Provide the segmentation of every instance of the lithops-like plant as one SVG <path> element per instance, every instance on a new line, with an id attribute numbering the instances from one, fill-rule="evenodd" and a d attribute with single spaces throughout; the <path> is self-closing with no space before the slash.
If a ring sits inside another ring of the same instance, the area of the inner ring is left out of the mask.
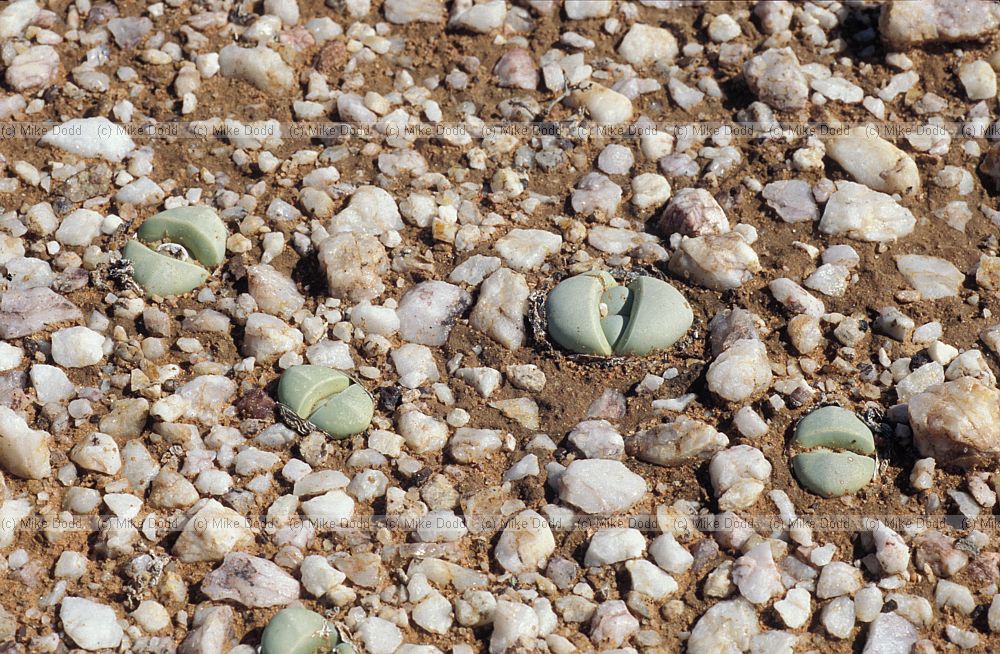
<path id="1" fill-rule="evenodd" d="M 277 392 L 279 402 L 303 421 L 307 421 L 317 428 L 338 439 L 363 432 L 371 422 L 374 412 L 374 402 L 366 389 L 343 372 L 317 365 L 299 365 L 290 368 L 284 372 L 279 381 Z"/>
<path id="2" fill-rule="evenodd" d="M 604 356 L 644 356 L 652 352 L 669 348 L 685 334 L 693 322 L 693 313 L 686 299 L 669 283 L 650 276 L 637 276 L 625 285 L 621 284 L 606 271 L 592 271 L 564 279 L 549 292 L 545 305 L 548 333 L 554 341 L 569 351 L 580 354 Z"/>
<path id="3" fill-rule="evenodd" d="M 289 607 L 281 610 L 272 617 L 262 632 L 260 654 L 325 654 L 333 651 L 338 644 L 339 638 L 337 628 L 318 613 L 301 607 Z"/>
<path id="4" fill-rule="evenodd" d="M 877 466 L 873 434 L 869 427 L 852 412 L 836 406 L 825 406 L 813 411 L 800 420 L 796 427 L 790 446 L 796 450 L 791 462 L 795 476 L 804 487 L 816 494 L 826 498 L 838 497 L 856 492 L 873 480 Z"/>
<path id="5" fill-rule="evenodd" d="M 123 257 L 132 261 L 132 278 L 148 294 L 164 297 L 186 293 L 201 285 L 209 277 L 210 270 L 223 262 L 228 233 L 224 224 L 213 209 L 202 205 L 176 208 L 159 213 L 144 221 L 136 233 L 136 238 L 129 240 L 123 251 Z"/>

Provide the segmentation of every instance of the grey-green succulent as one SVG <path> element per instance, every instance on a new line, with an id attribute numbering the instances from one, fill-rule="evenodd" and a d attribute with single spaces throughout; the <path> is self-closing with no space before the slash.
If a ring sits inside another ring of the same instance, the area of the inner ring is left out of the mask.
<path id="1" fill-rule="evenodd" d="M 619 284 L 612 275 L 603 271 L 592 271 L 565 279 L 549 292 L 546 302 L 547 331 L 555 342 L 574 353 L 603 356 L 622 355 L 644 356 L 652 352 L 669 348 L 685 334 L 693 322 L 693 313 L 686 299 L 669 283 L 650 276 L 638 276 L 626 285 Z"/>
<path id="2" fill-rule="evenodd" d="M 164 297 L 186 293 L 204 283 L 210 273 L 209 268 L 217 266 L 223 261 L 228 234 L 225 225 L 213 209 L 202 205 L 176 208 L 159 213 L 144 221 L 136 233 L 137 238 L 128 241 L 123 250 L 123 257 L 133 262 L 133 278 L 148 294 Z"/>
<path id="3" fill-rule="evenodd" d="M 300 365 L 291 367 L 282 374 L 277 389 L 278 400 L 303 420 L 307 420 L 321 430 L 338 439 L 362 432 L 369 426 L 374 413 L 374 403 L 368 392 L 345 373 L 318 365 Z"/>
<path id="4" fill-rule="evenodd" d="M 333 651 L 339 640 L 337 629 L 319 613 L 301 607 L 291 607 L 283 609 L 274 615 L 265 627 L 261 639 L 260 654 L 326 654 Z"/>
<path id="5" fill-rule="evenodd" d="M 872 431 L 853 413 L 840 407 L 826 406 L 813 411 L 800 420 L 790 445 L 797 450 L 790 462 L 796 477 L 803 486 L 816 494 L 826 498 L 838 497 L 856 492 L 873 480 L 876 471 L 875 446 Z"/>

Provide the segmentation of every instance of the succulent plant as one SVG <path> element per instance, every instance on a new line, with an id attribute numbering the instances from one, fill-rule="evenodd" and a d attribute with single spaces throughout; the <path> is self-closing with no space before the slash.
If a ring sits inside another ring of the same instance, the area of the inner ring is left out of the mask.
<path id="1" fill-rule="evenodd" d="M 260 654 L 325 654 L 334 650 L 339 640 L 337 629 L 319 613 L 301 607 L 291 607 L 283 609 L 274 615 L 265 627 L 261 639 Z"/>
<path id="2" fill-rule="evenodd" d="M 278 400 L 300 418 L 308 421 L 334 438 L 340 439 L 364 431 L 369 425 L 374 413 L 374 403 L 366 389 L 343 372 L 317 365 L 299 365 L 287 369 L 281 377 L 277 388 Z"/>
<path id="3" fill-rule="evenodd" d="M 872 456 L 875 452 L 875 444 L 871 430 L 853 413 L 840 407 L 826 406 L 813 411 L 800 420 L 796 427 L 791 446 L 799 451 L 792 457 L 791 464 L 796 477 L 803 486 L 814 493 L 826 498 L 838 497 L 856 492 L 872 481 L 876 470 L 876 461 Z"/>
<path id="4" fill-rule="evenodd" d="M 224 224 L 212 208 L 201 206 L 172 208 L 145 220 L 136 233 L 137 238 L 129 240 L 123 251 L 123 257 L 131 261 L 133 265 L 132 279 L 149 294 L 163 297 L 182 294 L 194 289 L 207 279 L 210 268 L 217 266 L 223 261 L 228 234 Z M 158 243 L 154 248 L 149 246 Z"/>
<path id="5" fill-rule="evenodd" d="M 668 348 L 683 336 L 693 322 L 693 313 L 686 299 L 671 284 L 650 276 L 638 276 L 626 285 L 619 284 L 608 272 L 592 271 L 565 279 L 549 292 L 545 305 L 549 336 L 561 346 L 575 353 L 604 356 L 621 355 L 644 356 L 654 351 Z"/>

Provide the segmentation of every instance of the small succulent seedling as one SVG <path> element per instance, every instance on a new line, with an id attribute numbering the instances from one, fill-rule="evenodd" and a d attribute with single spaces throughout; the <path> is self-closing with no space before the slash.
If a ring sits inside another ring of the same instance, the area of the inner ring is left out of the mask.
<path id="1" fill-rule="evenodd" d="M 163 297 L 182 294 L 194 289 L 207 279 L 210 268 L 218 266 L 223 261 L 228 234 L 224 224 L 213 209 L 202 206 L 191 206 L 171 209 L 155 215 L 144 222 L 136 232 L 136 238 L 128 241 L 123 251 L 123 257 L 132 262 L 132 278 L 146 293 Z"/>
<path id="2" fill-rule="evenodd" d="M 791 464 L 796 477 L 803 486 L 816 494 L 826 498 L 838 497 L 856 492 L 872 481 L 876 473 L 875 444 L 871 429 L 851 411 L 835 406 L 825 406 L 813 411 L 800 420 L 796 427 L 791 446 L 799 451 L 792 457 Z"/>
<path id="3" fill-rule="evenodd" d="M 592 271 L 564 279 L 549 292 L 545 305 L 548 333 L 553 340 L 567 350 L 580 354 L 604 356 L 644 356 L 652 352 L 668 348 L 682 337 L 693 323 L 693 313 L 686 299 L 669 283 L 650 276 L 637 276 L 625 286 L 605 271 Z"/>
<path id="4" fill-rule="evenodd" d="M 374 402 L 365 388 L 343 372 L 316 365 L 301 365 L 288 368 L 281 377 L 277 389 L 278 401 L 300 419 L 338 439 L 362 432 L 369 426 L 374 413 Z"/>
<path id="5" fill-rule="evenodd" d="M 303 608 L 291 607 L 283 609 L 274 615 L 265 627 L 261 637 L 260 654 L 326 654 L 334 650 L 339 640 L 337 629 L 319 613 Z"/>

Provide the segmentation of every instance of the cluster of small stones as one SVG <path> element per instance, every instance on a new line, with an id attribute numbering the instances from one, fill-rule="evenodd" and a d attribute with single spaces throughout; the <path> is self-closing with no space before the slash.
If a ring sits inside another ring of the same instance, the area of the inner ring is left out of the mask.
<path id="1" fill-rule="evenodd" d="M 796 518 L 816 514 L 855 515 L 862 505 L 933 515 L 989 516 L 1000 492 L 1000 396 L 994 371 L 1000 335 L 990 309 L 1000 288 L 1000 243 L 994 235 L 974 243 L 967 234 L 1000 225 L 990 194 L 1000 179 L 1000 146 L 983 139 L 996 107 L 998 7 L 985 0 L 855 3 L 772 0 L 725 4 L 644 0 L 390 0 L 135 2 L 13 0 L 0 9 L 1 120 L 64 122 L 40 141 L 5 141 L 0 161 L 0 469 L 0 651 L 19 652 L 116 651 L 140 654 L 254 654 L 264 625 L 282 608 L 303 606 L 321 613 L 356 650 L 379 654 L 618 651 L 711 653 L 853 650 L 874 654 L 994 647 L 1000 626 L 1000 553 L 990 534 L 957 524 L 897 526 L 873 519 L 847 531 L 819 532 Z M 634 266 L 657 267 L 689 298 L 696 318 L 687 342 L 662 365 L 616 387 L 599 385 L 615 374 L 544 358 L 526 330 L 529 295 L 559 274 Z M 226 260 L 199 289 L 182 298 L 146 298 L 112 257 L 134 226 L 160 210 L 190 205 L 212 206 L 227 226 Z M 785 426 L 827 401 L 877 418 L 886 482 L 834 501 L 809 495 L 789 475 Z M 640 127 L 712 116 L 771 124 L 846 114 L 873 122 L 915 120 L 926 128 L 892 143 L 863 129 L 829 138 L 770 128 L 759 139 L 646 129 L 635 139 L 474 132 L 489 121 L 583 120 Z M 347 371 L 379 400 L 369 431 L 336 444 L 318 430 L 302 434 L 277 420 L 272 388 L 282 371 L 305 363 Z M 275 114 L 294 121 L 336 120 L 374 126 L 366 138 L 302 140 L 283 133 Z M 187 120 L 219 139 L 134 139 L 115 126 Z M 594 392 L 589 408 L 567 417 L 559 384 L 577 380 Z M 417 528 L 331 529 L 330 525 L 375 514 L 416 522 Z M 580 526 L 582 518 L 656 515 L 650 529 Z M 474 129 L 418 140 L 402 126 L 465 121 Z M 980 343 L 956 346 L 946 330 L 981 324 Z M 779 153 L 764 180 L 747 173 L 761 151 Z M 951 79 L 920 78 L 929 56 L 944 62 Z M 838 313 L 860 288 L 884 300 Z M 872 281 L 865 267 L 891 260 L 893 274 Z M 945 244 L 920 240 L 932 226 L 948 230 Z M 745 521 L 756 514 L 781 518 L 765 530 Z M 945 118 L 965 123 L 959 135 L 943 130 Z M 778 255 L 776 233 L 796 242 Z"/>

